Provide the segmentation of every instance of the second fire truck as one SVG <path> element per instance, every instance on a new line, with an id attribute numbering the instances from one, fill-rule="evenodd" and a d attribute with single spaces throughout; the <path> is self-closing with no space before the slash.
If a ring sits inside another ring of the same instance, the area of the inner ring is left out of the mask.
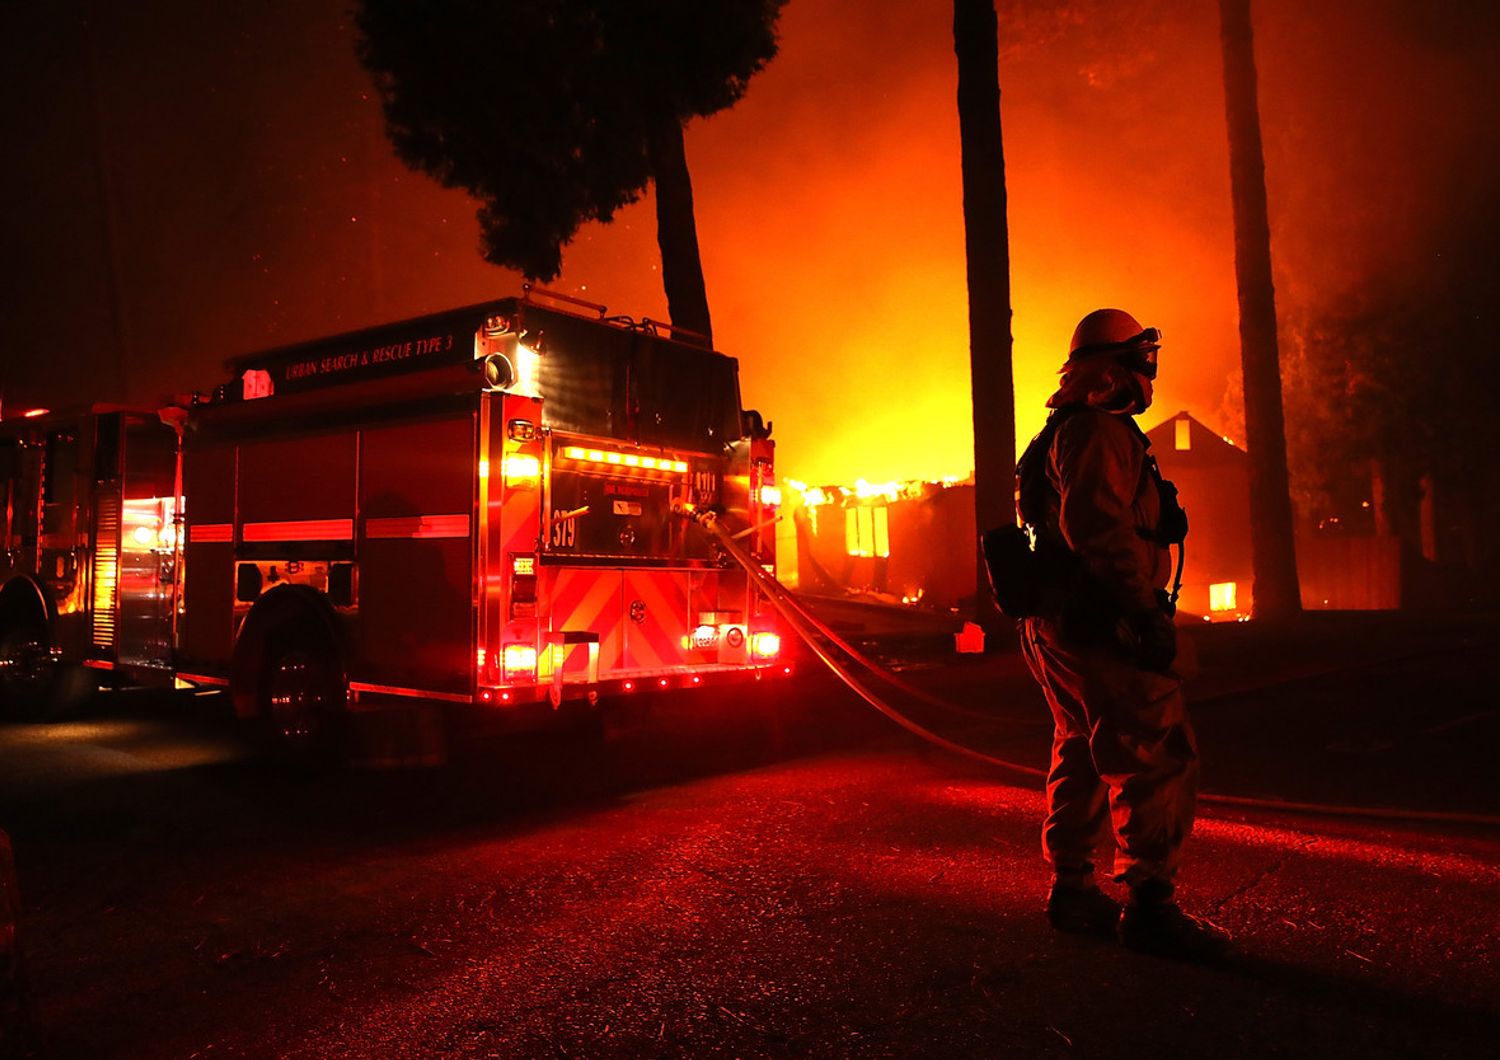
<path id="1" fill-rule="evenodd" d="M 326 743 L 351 712 L 411 701 L 477 705 L 518 718 L 540 717 L 563 703 L 782 674 L 781 643 L 768 603 L 707 535 L 672 513 L 674 503 L 715 510 L 758 565 L 773 573 L 778 494 L 769 429 L 740 405 L 737 363 L 664 326 L 607 316 L 603 306 L 532 293 L 240 358 L 212 399 L 153 415 L 111 407 L 0 422 L 4 563 L 0 567 L 0 691 L 13 711 L 42 711 L 83 668 L 143 679 L 227 686 L 239 716 L 261 718 L 295 747 Z"/>

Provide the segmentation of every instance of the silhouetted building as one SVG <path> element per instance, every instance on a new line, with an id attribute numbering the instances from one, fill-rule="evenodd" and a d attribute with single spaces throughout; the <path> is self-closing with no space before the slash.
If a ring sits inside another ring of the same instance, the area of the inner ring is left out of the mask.
<path id="1" fill-rule="evenodd" d="M 1185 612 L 1217 619 L 1236 619 L 1250 613 L 1252 580 L 1249 497 L 1249 469 L 1247 453 L 1184 411 L 1178 413 L 1146 432 L 1164 476 L 1176 483 L 1189 520 L 1184 580 L 1178 608 Z"/>

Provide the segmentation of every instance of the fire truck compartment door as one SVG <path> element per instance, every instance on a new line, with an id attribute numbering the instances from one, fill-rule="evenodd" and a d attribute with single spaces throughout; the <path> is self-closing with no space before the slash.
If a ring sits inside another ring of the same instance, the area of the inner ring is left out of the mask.
<path id="1" fill-rule="evenodd" d="M 475 663 L 471 630 L 473 618 L 472 513 L 475 435 L 471 412 L 455 415 L 365 428 L 361 436 L 358 673 L 370 680 L 460 694 L 471 688 Z"/>
<path id="2" fill-rule="evenodd" d="M 583 557 L 671 558 L 681 537 L 680 521 L 674 521 L 670 513 L 673 484 L 669 482 L 609 477 L 569 471 L 555 471 L 552 477 L 552 508 L 548 552 Z M 562 515 L 587 507 L 588 513 L 563 521 Z"/>
<path id="3" fill-rule="evenodd" d="M 681 666 L 687 661 L 684 640 L 690 634 L 689 593 L 690 573 L 682 570 L 632 570 L 624 572 L 624 667 L 631 670 L 654 670 Z"/>

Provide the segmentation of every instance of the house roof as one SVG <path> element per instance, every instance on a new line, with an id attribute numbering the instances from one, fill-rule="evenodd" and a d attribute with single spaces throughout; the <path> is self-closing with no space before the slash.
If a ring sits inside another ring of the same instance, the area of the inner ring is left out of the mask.
<path id="1" fill-rule="evenodd" d="M 1179 458 L 1193 453 L 1193 458 L 1211 461 L 1218 459 L 1240 459 L 1245 457 L 1245 451 L 1227 438 L 1217 433 L 1186 411 L 1179 411 L 1146 433 L 1159 460 L 1165 452 Z M 1180 434 L 1179 423 L 1186 423 L 1185 434 Z"/>

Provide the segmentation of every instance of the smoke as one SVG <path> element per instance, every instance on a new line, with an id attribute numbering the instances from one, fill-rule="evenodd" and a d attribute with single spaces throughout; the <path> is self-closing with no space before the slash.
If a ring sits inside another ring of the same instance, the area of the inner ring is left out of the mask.
<path id="1" fill-rule="evenodd" d="M 366 76 L 354 60 L 344 1 L 268 0 L 252 7 L 154 0 L 124 8 L 76 2 L 12 24 L 4 57 L 45 107 L 6 104 L 6 135 L 25 164 L 6 168 L 7 239 L 30 268 L 0 305 L 5 386 L 46 404 L 79 390 L 80 365 L 112 358 L 107 239 L 113 232 L 128 397 L 141 403 L 218 381 L 225 356 L 517 291 L 519 278 L 481 263 L 471 202 L 403 169 L 390 153 Z M 796 0 L 783 13 L 780 54 L 736 108 L 687 129 L 708 290 L 720 348 L 741 360 L 745 399 L 775 421 L 781 473 L 814 482 L 963 476 L 972 467 L 962 215 L 950 6 L 890 0 Z M 1097 306 L 1120 306 L 1167 335 L 1152 422 L 1183 409 L 1236 438 L 1238 342 L 1217 14 L 1213 3 L 1003 0 L 1000 7 L 1019 434 L 1035 432 L 1076 319 Z M 1277 286 L 1286 319 L 1384 278 L 1423 271 L 1496 187 L 1497 13 L 1493 5 L 1440 0 L 1257 0 L 1254 6 Z M 650 199 L 583 233 L 565 252 L 561 288 L 638 316 L 665 317 Z M 65 334 L 75 360 L 49 357 Z M 496 76 L 505 76 L 504 45 L 496 44 Z"/>

